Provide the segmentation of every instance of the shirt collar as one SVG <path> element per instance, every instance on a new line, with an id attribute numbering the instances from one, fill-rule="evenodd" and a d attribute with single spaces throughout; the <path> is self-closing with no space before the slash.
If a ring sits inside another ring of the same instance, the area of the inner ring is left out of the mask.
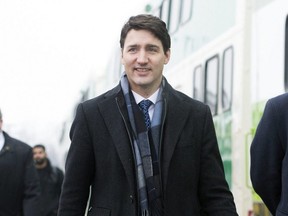
<path id="1" fill-rule="evenodd" d="M 136 104 L 140 103 L 142 100 L 148 99 L 155 104 L 156 102 L 159 91 L 159 87 L 149 98 L 145 98 L 140 95 L 132 90 L 133 95 L 135 99 Z"/>
<path id="2" fill-rule="evenodd" d="M 5 142 L 5 140 L 4 135 L 2 131 L 0 129 L 0 152 L 3 147 Z"/>

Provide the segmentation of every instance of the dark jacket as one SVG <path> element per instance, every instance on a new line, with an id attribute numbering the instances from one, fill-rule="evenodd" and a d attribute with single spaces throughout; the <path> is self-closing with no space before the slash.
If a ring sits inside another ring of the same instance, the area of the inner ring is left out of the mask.
<path id="1" fill-rule="evenodd" d="M 261 121 L 260 121 L 253 141 L 251 147 L 251 179 L 254 189 L 260 196 L 272 214 L 278 216 L 288 216 L 288 138 L 288 93 L 287 93 L 271 99 L 267 102 Z"/>
<path id="2" fill-rule="evenodd" d="M 11 138 L 7 133 L 3 132 L 5 140 L 4 146 L 0 153 L 0 216 L 40 216 L 38 207 L 39 203 L 40 188 L 39 181 L 35 167 L 33 161 L 32 148 L 26 144 L 18 140 Z"/>
<path id="3" fill-rule="evenodd" d="M 110 91 L 94 99 L 85 102 L 79 105 L 76 116 L 71 129 L 71 134 L 72 143 L 68 154 L 65 174 L 58 216 L 79 216 L 84 214 L 89 192 L 89 186 L 92 185 L 88 216 L 137 216 L 139 212 L 137 186 L 133 153 L 131 146 L 132 139 L 126 106 L 120 86 L 118 86 Z M 165 96 L 166 111 L 163 121 L 162 139 L 160 160 L 164 207 L 166 216 L 197 216 L 204 215 L 231 216 L 237 215 L 232 195 L 225 180 L 222 162 L 219 152 L 210 110 L 207 106 L 188 97 L 181 93 L 174 90 L 170 85 L 166 83 Z"/>
<path id="4" fill-rule="evenodd" d="M 48 159 L 47 163 L 48 162 L 46 167 L 42 169 L 37 169 L 40 180 L 41 192 L 40 201 L 40 205 L 41 216 L 57 216 L 58 207 L 60 194 L 61 192 L 61 188 L 64 176 L 62 170 L 61 170 L 57 167 L 51 165 L 50 161 Z"/>

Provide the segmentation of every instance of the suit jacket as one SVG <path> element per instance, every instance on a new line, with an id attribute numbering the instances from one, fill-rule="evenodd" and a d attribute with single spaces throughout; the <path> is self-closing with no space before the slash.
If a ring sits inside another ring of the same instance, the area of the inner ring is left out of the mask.
<path id="1" fill-rule="evenodd" d="M 254 138 L 251 147 L 251 179 L 254 189 L 258 193 L 273 215 L 282 216 L 288 216 L 288 148 L 287 150 L 288 141 L 287 137 L 288 131 L 288 93 L 270 99 L 267 103 L 263 115 L 260 121 Z"/>
<path id="2" fill-rule="evenodd" d="M 58 216 L 79 216 L 84 214 L 89 192 L 89 188 L 91 184 L 91 193 L 88 216 L 138 216 L 139 212 L 134 153 L 132 147 L 132 137 L 129 120 L 124 98 L 120 85 L 110 91 L 98 97 L 80 104 L 77 109 L 76 116 L 71 128 L 70 136 L 72 140 L 66 163 L 66 168 Z M 204 105 L 173 89 L 167 83 L 164 90 L 165 95 L 166 112 L 163 119 L 160 164 L 165 215 L 169 216 L 228 215 L 237 215 L 232 195 L 225 180 L 222 162 L 219 152 L 212 119 L 208 106 Z"/>
<path id="3" fill-rule="evenodd" d="M 32 148 L 28 145 L 9 136 L 7 133 L 3 132 L 5 140 L 4 146 L 0 152 L 0 216 L 40 216 L 38 209 L 38 204 L 40 192 L 40 188 L 39 181 L 33 161 Z"/>

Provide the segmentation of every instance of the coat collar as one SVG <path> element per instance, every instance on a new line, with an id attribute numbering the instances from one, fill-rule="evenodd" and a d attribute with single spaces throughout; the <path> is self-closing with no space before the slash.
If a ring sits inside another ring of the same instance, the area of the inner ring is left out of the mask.
<path id="1" fill-rule="evenodd" d="M 12 143 L 13 142 L 11 137 L 5 132 L 3 130 L 4 139 L 5 139 L 3 148 L 2 149 L 0 152 L 0 156 L 1 155 L 8 152 L 12 152 L 14 151 L 14 147 Z"/>

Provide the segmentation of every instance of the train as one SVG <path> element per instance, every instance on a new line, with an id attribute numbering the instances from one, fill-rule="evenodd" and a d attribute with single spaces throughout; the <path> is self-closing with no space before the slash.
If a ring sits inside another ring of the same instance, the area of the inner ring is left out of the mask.
<path id="1" fill-rule="evenodd" d="M 173 87 L 195 99 L 203 102 L 209 106 L 212 112 L 220 151 L 224 166 L 226 179 L 234 196 L 238 214 L 242 216 L 268 216 L 270 213 L 260 198 L 254 191 L 250 179 L 250 145 L 263 112 L 267 99 L 288 91 L 288 0 L 153 0 L 146 5 L 142 12 L 158 16 L 166 22 L 171 38 L 171 59 L 164 69 L 164 75 Z M 121 52 L 119 46 L 114 50 L 105 72 L 106 76 L 101 80 L 103 88 L 107 89 L 117 84 L 123 71 L 121 64 Z M 98 95 L 87 89 L 84 99 Z"/>

